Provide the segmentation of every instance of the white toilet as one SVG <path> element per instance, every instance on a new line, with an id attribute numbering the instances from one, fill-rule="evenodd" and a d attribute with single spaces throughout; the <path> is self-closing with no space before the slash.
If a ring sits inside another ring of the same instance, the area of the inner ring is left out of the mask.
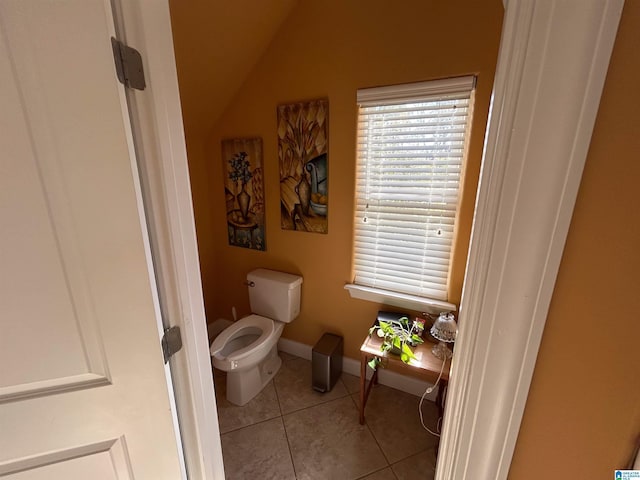
<path id="1" fill-rule="evenodd" d="M 239 320 L 221 332 L 212 343 L 210 349 L 214 367 L 227 372 L 227 398 L 231 403 L 242 406 L 255 397 L 274 376 L 280 368 L 282 362 L 277 352 L 277 344 L 285 324 L 294 320 L 299 315 L 300 305 L 302 277 L 282 272 L 264 269 L 257 269 L 250 272 L 247 276 L 250 304 L 252 314 Z"/>

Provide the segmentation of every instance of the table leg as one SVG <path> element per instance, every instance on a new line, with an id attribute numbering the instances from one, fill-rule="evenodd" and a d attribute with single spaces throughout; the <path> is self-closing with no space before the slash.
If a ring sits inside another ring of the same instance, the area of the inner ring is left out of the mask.
<path id="1" fill-rule="evenodd" d="M 372 377 L 367 384 L 366 379 L 366 369 L 369 357 L 365 354 L 361 354 L 361 361 L 360 384 L 360 424 L 364 424 L 364 410 L 372 387 L 378 383 L 378 369 L 374 370 Z"/>
<path id="2" fill-rule="evenodd" d="M 372 386 L 377 385 L 378 383 L 378 370 L 377 368 L 374 372 L 367 388 L 366 394 L 366 398 L 368 398 L 370 390 L 371 390 Z"/>
<path id="3" fill-rule="evenodd" d="M 439 411 L 439 417 L 443 418 L 444 413 L 445 391 L 448 385 L 447 381 L 442 380 L 439 386 L 437 395 L 436 399 L 436 403 Z"/>
<path id="4" fill-rule="evenodd" d="M 360 410 L 359 421 L 361 425 L 364 424 L 364 409 L 366 400 L 365 396 L 366 380 L 366 355 L 361 353 L 360 383 L 360 400 L 359 404 L 360 406 Z"/>

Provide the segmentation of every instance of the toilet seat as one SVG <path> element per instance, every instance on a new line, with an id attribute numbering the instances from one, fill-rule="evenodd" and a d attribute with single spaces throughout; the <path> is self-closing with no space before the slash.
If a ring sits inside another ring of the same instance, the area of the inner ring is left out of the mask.
<path id="1" fill-rule="evenodd" d="M 210 349 L 210 353 L 213 358 L 214 366 L 224 371 L 241 369 L 247 363 L 253 363 L 250 358 L 257 354 L 259 355 L 262 351 L 273 347 L 273 340 L 277 341 L 283 325 L 271 319 L 261 316 L 253 314 L 239 320 L 224 330 L 212 343 Z M 241 336 L 251 334 L 245 330 L 257 328 L 261 332 L 259 337 L 248 345 L 244 347 L 232 352 L 226 356 L 222 355 L 222 351 L 229 342 Z"/>

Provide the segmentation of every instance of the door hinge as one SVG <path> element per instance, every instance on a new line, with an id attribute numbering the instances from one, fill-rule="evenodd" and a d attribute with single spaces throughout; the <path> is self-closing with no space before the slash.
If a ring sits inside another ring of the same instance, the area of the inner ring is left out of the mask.
<path id="1" fill-rule="evenodd" d="M 127 87 L 140 90 L 144 90 L 146 86 L 141 55 L 137 50 L 124 44 L 113 37 L 111 39 L 117 76 L 120 82 Z"/>
<path id="2" fill-rule="evenodd" d="M 162 338 L 162 347 L 164 358 L 165 365 L 169 361 L 170 357 L 179 351 L 182 347 L 182 342 L 180 330 L 179 326 L 175 326 L 165 329 L 164 334 Z"/>

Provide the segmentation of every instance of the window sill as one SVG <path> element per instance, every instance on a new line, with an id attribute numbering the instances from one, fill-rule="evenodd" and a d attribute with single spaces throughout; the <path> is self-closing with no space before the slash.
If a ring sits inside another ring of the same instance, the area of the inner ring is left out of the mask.
<path id="1" fill-rule="evenodd" d="M 346 284 L 344 288 L 349 291 L 351 297 L 372 302 L 384 304 L 416 311 L 431 313 L 439 313 L 443 311 L 456 311 L 457 307 L 455 304 L 443 301 L 437 300 L 406 294 L 388 291 L 375 288 L 352 284 Z"/>

